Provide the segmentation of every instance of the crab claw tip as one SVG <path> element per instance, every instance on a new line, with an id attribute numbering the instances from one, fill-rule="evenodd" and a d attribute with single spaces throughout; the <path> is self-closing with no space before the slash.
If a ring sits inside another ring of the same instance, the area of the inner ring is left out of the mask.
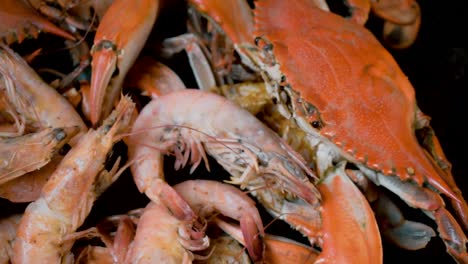
<path id="1" fill-rule="evenodd" d="M 97 49 L 93 52 L 92 67 L 92 72 L 90 94 L 90 118 L 93 125 L 96 125 L 99 121 L 101 117 L 101 113 L 103 112 L 103 103 L 106 95 L 107 87 L 113 74 L 117 67 L 117 56 L 114 50 L 110 49 L 100 48 L 102 49 Z"/>

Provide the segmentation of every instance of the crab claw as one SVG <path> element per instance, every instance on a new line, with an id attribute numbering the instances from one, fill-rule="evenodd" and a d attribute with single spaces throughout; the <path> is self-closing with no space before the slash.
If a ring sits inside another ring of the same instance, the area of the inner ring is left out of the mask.
<path id="1" fill-rule="evenodd" d="M 106 102 L 106 106 L 104 107 L 104 99 L 107 93 L 107 87 L 114 73 L 117 69 L 117 46 L 110 41 L 105 40 L 94 45 L 92 52 L 93 58 L 91 66 L 92 66 L 91 88 L 90 93 L 90 118 L 93 125 L 96 125 L 100 119 L 103 108 L 107 109 L 112 107 L 107 106 L 108 102 Z M 105 111 L 109 112 L 110 109 Z"/>
<path id="2" fill-rule="evenodd" d="M 387 21 L 384 24 L 383 32 L 383 36 L 385 43 L 393 48 L 399 49 L 403 49 L 408 47 L 412 45 L 415 41 L 418 35 L 421 21 L 421 17 L 419 16 L 416 21 L 412 24 L 408 25 L 400 25 Z"/>
<path id="3" fill-rule="evenodd" d="M 383 259 L 383 253 L 379 230 L 372 210 L 366 199 L 346 174 L 344 170 L 344 163 L 341 163 L 334 171 L 330 171 L 323 181 L 318 187 L 322 195 L 323 246 L 323 250 L 316 263 L 347 263 L 351 260 L 355 263 L 382 263 Z"/>
<path id="4" fill-rule="evenodd" d="M 3 0 L 0 9 L 0 38 L 5 40 L 6 44 L 10 44 L 16 41 L 20 43 L 29 35 L 36 37 L 40 30 L 71 40 L 75 40 L 75 37 L 69 33 L 61 29 L 43 17 L 38 14 L 23 1 L 11 0 Z"/>
<path id="5" fill-rule="evenodd" d="M 383 30 L 383 38 L 386 44 L 393 48 L 398 49 L 406 48 L 413 44 L 417 37 L 419 31 L 421 20 L 421 11 L 418 3 L 413 0 L 390 1 L 376 1 L 372 3 L 372 9 L 376 15 L 384 19 L 385 20 Z"/>
<path id="6" fill-rule="evenodd" d="M 150 33 L 156 18 L 159 7 L 159 1 L 149 0 L 141 0 L 137 1 L 125 0 L 116 0 L 110 7 L 105 14 L 97 30 L 92 51 L 92 68 L 90 102 L 90 118 L 93 125 L 97 125 L 101 119 L 106 117 L 111 111 L 122 89 L 122 84 L 128 71 L 133 64 L 143 47 Z"/>
<path id="7" fill-rule="evenodd" d="M 248 43 L 253 41 L 253 34 L 254 24 L 253 15 L 247 1 L 231 1 L 233 0 L 225 1 L 199 0 L 191 0 L 188 2 L 196 8 L 206 16 L 214 20 L 218 24 L 223 25 L 223 29 L 228 37 L 229 37 L 236 46 L 243 43 Z M 234 16 L 230 14 L 237 14 Z"/>

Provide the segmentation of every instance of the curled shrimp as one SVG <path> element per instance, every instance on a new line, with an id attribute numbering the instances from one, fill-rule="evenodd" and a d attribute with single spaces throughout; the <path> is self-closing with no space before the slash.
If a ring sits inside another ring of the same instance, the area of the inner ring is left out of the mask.
<path id="1" fill-rule="evenodd" d="M 104 169 L 106 158 L 115 143 L 121 139 L 120 133 L 125 133 L 129 127 L 135 104 L 127 97 L 123 97 L 116 108 L 98 129 L 90 129 L 67 154 L 44 186 L 40 198 L 29 204 L 20 223 L 13 249 L 13 263 L 58 263 L 70 261 L 72 256 L 69 252 L 73 244 L 73 234 L 81 225 L 90 211 L 95 200 L 118 176 L 117 170 L 119 162 L 116 162 L 109 172 Z"/>
<path id="2" fill-rule="evenodd" d="M 209 239 L 204 234 L 204 230 L 193 230 L 191 224 L 187 225 L 187 222 L 180 220 L 170 212 L 164 204 L 157 202 L 150 202 L 144 210 L 138 222 L 134 241 L 131 244 L 125 263 L 141 264 L 146 263 L 165 263 L 170 264 L 191 263 L 196 256 L 190 251 L 207 249 L 209 245 Z"/>
<path id="3" fill-rule="evenodd" d="M 304 160 L 285 143 L 272 131 L 247 111 L 225 98 L 215 94 L 194 89 L 187 89 L 162 96 L 146 105 L 137 117 L 128 140 L 129 159 L 135 160 L 131 167 L 135 183 L 140 191 L 145 193 L 151 200 L 162 200 L 174 212 L 181 212 L 180 217 L 186 216 L 191 217 L 192 210 L 164 180 L 163 161 L 163 153 L 173 153 L 176 158 L 175 169 L 185 166 L 190 161 L 193 171 L 203 160 L 208 167 L 205 151 L 217 160 L 231 175 L 230 182 L 250 191 L 266 208 L 274 216 L 283 219 L 300 230 L 311 233 L 320 229 L 320 218 L 318 210 L 320 201 L 320 195 L 307 176 L 315 176 L 307 167 Z M 317 227 L 312 228 L 304 225 Z"/>
<path id="4" fill-rule="evenodd" d="M 44 82 L 30 66 L 17 54 L 5 45 L 0 44 L 0 90 L 3 82 L 5 89 L 5 94 L 18 113 L 26 118 L 27 122 L 31 124 L 36 128 L 55 127 L 66 127 L 75 126 L 79 128 L 80 132 L 71 140 L 74 142 L 88 129 L 80 116 L 70 103 L 54 89 Z"/>
<path id="5" fill-rule="evenodd" d="M 40 168 L 47 164 L 52 158 L 56 152 L 62 148 L 78 131 L 78 127 L 65 127 L 63 128 L 47 128 L 35 133 L 32 133 L 17 137 L 0 137 L 0 185 L 32 171 Z"/>
<path id="6" fill-rule="evenodd" d="M 204 218 L 218 212 L 223 215 L 239 221 L 245 243 L 250 256 L 256 261 L 261 260 L 263 255 L 263 247 L 258 235 L 264 236 L 263 225 L 259 212 L 255 206 L 255 202 L 245 193 L 233 186 L 216 181 L 204 180 L 189 180 L 175 185 L 174 188 L 192 208 L 197 212 L 199 216 Z"/>

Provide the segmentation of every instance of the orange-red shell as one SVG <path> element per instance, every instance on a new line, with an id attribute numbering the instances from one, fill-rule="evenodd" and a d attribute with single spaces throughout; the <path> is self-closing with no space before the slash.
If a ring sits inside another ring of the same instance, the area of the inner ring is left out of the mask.
<path id="1" fill-rule="evenodd" d="M 266 37 L 273 45 L 273 51 L 287 82 L 308 102 L 317 108 L 324 123 L 321 133 L 357 161 L 367 165 L 371 169 L 388 174 L 398 175 L 402 179 L 412 178 L 420 184 L 427 181 L 442 192 L 455 197 L 452 191 L 438 174 L 434 166 L 418 143 L 413 127 L 417 110 L 414 89 L 393 58 L 370 32 L 360 26 L 332 13 L 323 11 L 315 7 L 312 1 L 297 1 L 261 0 L 256 2 L 255 17 L 257 35 Z"/>

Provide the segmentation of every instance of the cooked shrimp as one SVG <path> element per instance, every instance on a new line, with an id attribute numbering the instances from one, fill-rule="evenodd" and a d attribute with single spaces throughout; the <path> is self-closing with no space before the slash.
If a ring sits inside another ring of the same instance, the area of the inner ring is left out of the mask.
<path id="1" fill-rule="evenodd" d="M 20 136 L 24 134 L 25 130 L 25 121 L 23 117 L 17 113 L 14 107 L 7 99 L 3 85 L 2 85 L 0 81 L 0 136 L 11 137 Z"/>
<path id="2" fill-rule="evenodd" d="M 31 171 L 36 170 L 44 166 L 51 160 L 55 153 L 63 147 L 78 131 L 78 127 L 66 127 L 62 128 L 47 128 L 35 133 L 25 134 L 27 135 L 12 138 L 0 137 L 0 185 Z"/>
<path id="3" fill-rule="evenodd" d="M 148 263 L 163 263 L 170 264 L 191 263 L 195 257 L 191 251 L 196 250 L 202 250 L 208 248 L 209 244 L 209 239 L 204 234 L 204 230 L 197 231 L 191 229 L 191 224 L 188 225 L 184 220 L 180 220 L 171 213 L 165 205 L 157 202 L 150 202 L 146 207 L 138 222 L 135 238 L 130 247 L 125 263 L 139 264 Z"/>
<path id="4" fill-rule="evenodd" d="M 173 187 L 183 198 L 199 216 L 205 218 L 216 213 L 220 213 L 223 215 L 239 221 L 247 249 L 250 255 L 254 261 L 262 260 L 263 255 L 263 247 L 258 235 L 264 236 L 264 230 L 262 220 L 253 200 L 245 193 L 233 186 L 216 181 L 204 180 L 189 180 L 178 184 Z"/>
<path id="5" fill-rule="evenodd" d="M 304 160 L 286 144 L 276 134 L 248 112 L 225 98 L 215 94 L 194 89 L 187 89 L 162 96 L 146 105 L 142 110 L 134 124 L 131 135 L 128 140 L 129 158 L 135 161 L 131 167 L 135 182 L 140 191 L 145 193 L 152 200 L 163 200 L 172 212 L 182 212 L 181 216 L 192 213 L 190 208 L 170 186 L 164 182 L 163 165 L 163 153 L 172 152 L 176 157 L 176 169 L 186 165 L 191 154 L 192 170 L 196 168 L 203 159 L 208 166 L 205 151 L 216 159 L 231 175 L 231 182 L 249 190 L 272 214 L 285 220 L 302 230 L 304 222 L 309 226 L 302 231 L 313 232 L 310 225 L 321 225 L 318 209 L 320 195 L 307 176 L 314 176 L 305 164 Z"/>
<path id="6" fill-rule="evenodd" d="M 69 251 L 73 244 L 72 238 L 73 234 L 86 218 L 95 200 L 117 177 L 116 171 L 118 167 L 118 161 L 108 173 L 104 168 L 106 158 L 115 143 L 121 138 L 121 134 L 127 132 L 135 104 L 127 97 L 122 97 L 117 107 L 97 130 L 90 129 L 67 154 L 43 188 L 40 198 L 29 204 L 20 223 L 13 249 L 14 253 L 13 263 L 60 263 L 70 261 L 71 256 Z"/>
<path id="7" fill-rule="evenodd" d="M 75 263 L 78 264 L 113 264 L 116 262 L 114 262 L 111 254 L 109 249 L 105 247 L 97 246 L 91 246 L 89 245 L 81 251 Z"/>
<path id="8" fill-rule="evenodd" d="M 0 197 L 1 197 L 15 203 L 25 203 L 34 201 L 39 198 L 42 188 L 47 181 L 56 169 L 63 157 L 62 155 L 56 154 L 45 166 L 38 170 L 32 171 L 21 176 L 11 180 L 1 185 L 0 186 Z"/>
<path id="9" fill-rule="evenodd" d="M 26 118 L 27 122 L 32 123 L 37 128 L 56 127 L 68 127 L 75 126 L 81 130 L 72 140 L 72 144 L 88 129 L 80 116 L 70 103 L 54 89 L 44 82 L 37 74 L 22 58 L 8 47 L 0 43 L 0 83 L 3 82 L 9 100 L 15 108 L 18 113 Z"/>
<path id="10" fill-rule="evenodd" d="M 9 264 L 13 254 L 12 249 L 12 243 L 16 236 L 16 232 L 18 224 L 22 216 L 21 214 L 17 214 L 1 219 L 0 220 L 0 264 Z"/>
<path id="11" fill-rule="evenodd" d="M 171 68 L 156 60 L 148 56 L 145 56 L 138 59 L 129 71 L 125 79 L 125 86 L 138 88 L 142 91 L 142 95 L 149 96 L 155 98 L 161 95 L 169 93 L 176 90 L 183 90 L 187 88 L 184 83 L 180 78 Z"/>

